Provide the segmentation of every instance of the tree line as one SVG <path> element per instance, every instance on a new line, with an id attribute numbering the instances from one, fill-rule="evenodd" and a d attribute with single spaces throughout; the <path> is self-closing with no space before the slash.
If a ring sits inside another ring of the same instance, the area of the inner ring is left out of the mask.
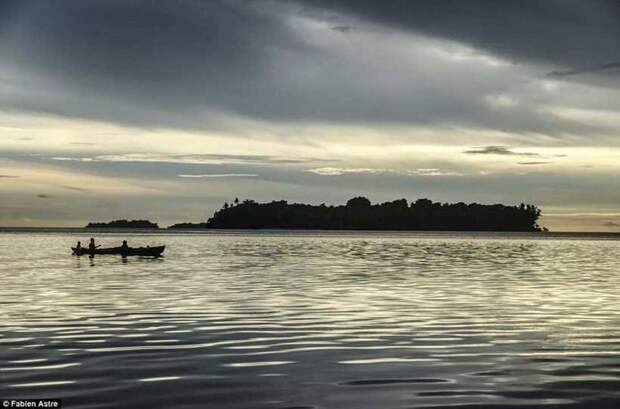
<path id="1" fill-rule="evenodd" d="M 537 223 L 541 213 L 540 209 L 533 205 L 523 203 L 517 206 L 498 204 L 489 205 L 473 203 L 444 203 L 434 202 L 428 199 L 420 199 L 410 203 L 404 198 L 388 202 L 373 204 L 366 197 L 356 197 L 351 199 L 344 205 L 333 206 L 290 203 L 284 200 L 261 203 L 250 200 L 240 202 L 237 198 L 230 206 L 227 202 L 205 223 L 180 223 L 170 228 L 259 229 L 320 229 L 333 230 L 337 229 L 358 230 L 449 230 L 472 231 L 540 231 L 541 227 Z"/>
<path id="2" fill-rule="evenodd" d="M 159 227 L 157 223 L 154 223 L 147 220 L 133 220 L 129 221 L 125 219 L 120 220 L 116 220 L 109 222 L 90 222 L 85 228 L 135 228 L 154 229 L 158 229 Z"/>

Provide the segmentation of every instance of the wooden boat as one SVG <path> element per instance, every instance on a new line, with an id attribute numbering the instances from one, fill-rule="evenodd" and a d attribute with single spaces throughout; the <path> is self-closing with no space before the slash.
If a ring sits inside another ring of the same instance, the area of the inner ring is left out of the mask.
<path id="1" fill-rule="evenodd" d="M 165 246 L 156 246 L 154 247 L 146 247 L 132 248 L 130 247 L 124 250 L 120 247 L 106 248 L 97 248 L 92 253 L 86 248 L 82 248 L 78 249 L 74 247 L 71 248 L 74 254 L 78 256 L 87 255 L 112 255 L 131 256 L 154 257 L 160 257 L 165 250 Z"/>

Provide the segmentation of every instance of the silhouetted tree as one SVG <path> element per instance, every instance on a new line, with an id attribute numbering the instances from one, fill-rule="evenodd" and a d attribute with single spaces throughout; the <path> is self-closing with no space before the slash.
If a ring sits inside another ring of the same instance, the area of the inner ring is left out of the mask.
<path id="1" fill-rule="evenodd" d="M 356 197 L 348 200 L 346 204 L 347 207 L 354 208 L 363 208 L 370 207 L 371 203 L 369 199 L 359 196 L 361 197 Z"/>

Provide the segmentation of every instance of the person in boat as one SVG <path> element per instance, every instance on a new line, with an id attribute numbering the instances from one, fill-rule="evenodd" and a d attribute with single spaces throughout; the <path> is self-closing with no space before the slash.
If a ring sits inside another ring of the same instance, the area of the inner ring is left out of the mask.
<path id="1" fill-rule="evenodd" d="M 78 253 L 82 250 L 81 241 L 78 241 L 76 247 L 75 246 L 76 252 L 77 253 Z"/>
<path id="2" fill-rule="evenodd" d="M 95 240 L 94 238 L 90 238 L 88 249 L 90 254 L 93 255 L 94 255 L 95 248 L 100 247 L 95 244 Z"/>
<path id="3" fill-rule="evenodd" d="M 122 256 L 126 256 L 129 248 L 126 240 L 123 240 L 121 248 L 121 254 Z"/>

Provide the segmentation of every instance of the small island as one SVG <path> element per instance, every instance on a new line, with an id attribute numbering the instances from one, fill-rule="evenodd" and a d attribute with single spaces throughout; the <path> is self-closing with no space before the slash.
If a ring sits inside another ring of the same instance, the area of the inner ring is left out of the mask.
<path id="1" fill-rule="evenodd" d="M 109 222 L 105 223 L 99 222 L 92 222 L 87 224 L 86 228 L 111 228 L 134 229 L 159 229 L 158 223 L 154 223 L 147 220 L 133 220 L 129 221 L 124 219 L 122 220 L 116 220 Z"/>
<path id="2" fill-rule="evenodd" d="M 474 203 L 468 204 L 461 202 L 452 204 L 435 202 L 428 199 L 419 199 L 409 204 L 405 198 L 373 205 L 366 197 L 356 197 L 351 199 L 344 205 L 335 206 L 300 204 L 289 204 L 285 200 L 266 203 L 258 203 L 252 200 L 240 202 L 236 199 L 231 206 L 227 203 L 207 221 L 202 223 L 182 223 L 173 225 L 168 229 L 307 229 L 330 230 L 426 230 L 453 231 L 494 231 L 535 232 L 543 230 L 537 223 L 541 213 L 540 209 L 534 205 L 524 204 L 513 206 L 498 204 L 487 205 Z"/>

